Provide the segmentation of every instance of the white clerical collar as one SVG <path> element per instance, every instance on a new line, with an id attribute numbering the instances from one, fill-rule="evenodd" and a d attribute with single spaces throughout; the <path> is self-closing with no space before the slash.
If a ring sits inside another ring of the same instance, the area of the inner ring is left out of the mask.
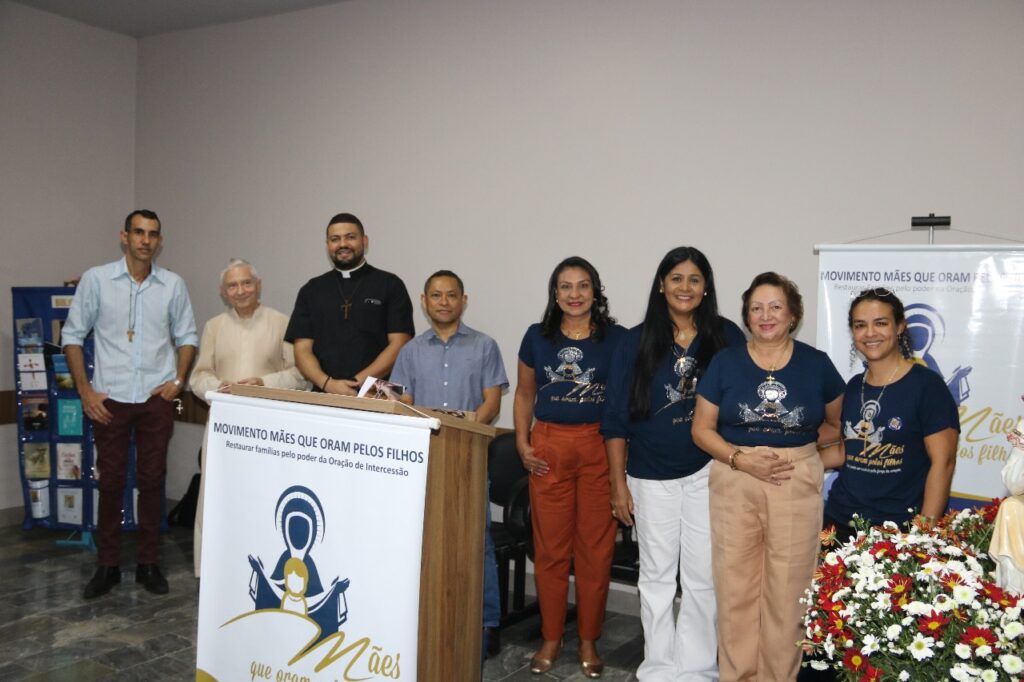
<path id="1" fill-rule="evenodd" d="M 365 266 L 367 261 L 364 259 L 359 265 L 352 268 L 346 270 L 336 267 L 335 268 L 342 276 L 342 277 L 347 279 L 352 277 L 352 274 L 359 270 L 364 266 Z"/>

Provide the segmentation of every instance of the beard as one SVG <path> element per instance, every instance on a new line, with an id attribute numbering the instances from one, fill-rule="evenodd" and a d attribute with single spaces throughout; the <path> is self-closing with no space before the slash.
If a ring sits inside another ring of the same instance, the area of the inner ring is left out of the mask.
<path id="1" fill-rule="evenodd" d="M 336 253 L 331 255 L 331 260 L 336 268 L 344 270 L 349 270 L 355 268 L 363 262 L 363 250 L 355 251 L 349 251 L 350 255 L 346 256 L 344 255 L 340 256 Z"/>

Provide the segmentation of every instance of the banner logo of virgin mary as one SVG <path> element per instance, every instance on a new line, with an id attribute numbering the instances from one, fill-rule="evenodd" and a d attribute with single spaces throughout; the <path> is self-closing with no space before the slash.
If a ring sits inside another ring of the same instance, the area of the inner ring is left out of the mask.
<path id="1" fill-rule="evenodd" d="M 334 577 L 325 588 L 312 551 L 323 543 L 326 531 L 326 521 L 323 508 L 317 495 L 308 488 L 296 485 L 288 488 L 280 495 L 275 508 L 275 529 L 280 532 L 284 543 L 284 548 L 268 577 L 261 558 L 250 555 L 247 560 L 252 568 L 249 590 L 256 611 L 267 610 L 280 610 L 293 612 L 313 620 L 320 629 L 319 641 L 337 632 L 348 619 L 348 609 L 345 594 L 351 581 Z"/>

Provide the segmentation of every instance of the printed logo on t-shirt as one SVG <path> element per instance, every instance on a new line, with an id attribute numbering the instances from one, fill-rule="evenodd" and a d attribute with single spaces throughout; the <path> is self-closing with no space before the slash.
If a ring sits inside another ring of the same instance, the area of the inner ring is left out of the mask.
<path id="1" fill-rule="evenodd" d="M 684 400 L 693 400 L 696 393 L 697 378 L 696 373 L 696 360 L 692 357 L 685 355 L 678 358 L 673 367 L 673 371 L 679 378 L 678 383 L 674 386 L 668 383 L 664 384 L 667 403 L 657 410 L 656 414 Z M 694 411 L 692 405 L 687 415 L 673 419 L 673 424 L 692 421 Z"/>
<path id="2" fill-rule="evenodd" d="M 848 420 L 844 421 L 843 430 L 844 439 L 855 443 L 847 446 L 846 466 L 854 470 L 872 473 L 894 474 L 902 470 L 905 445 L 885 441 L 885 433 L 899 431 L 903 425 L 902 419 L 897 416 L 892 417 L 886 422 L 886 426 L 875 426 L 875 419 L 885 419 L 880 416 L 881 406 L 879 400 L 868 400 L 862 404 L 860 411 L 860 420 L 855 424 Z"/>
<path id="3" fill-rule="evenodd" d="M 380 299 L 370 298 L 365 298 L 364 301 L 365 304 L 375 305 L 379 306 L 382 305 L 382 301 Z"/>
<path id="4" fill-rule="evenodd" d="M 590 368 L 584 371 L 578 362 L 583 359 L 583 351 L 579 348 L 569 346 L 558 351 L 557 356 L 561 362 L 554 371 L 550 366 L 545 366 L 544 370 L 549 382 L 568 381 L 580 384 L 590 384 L 597 368 Z"/>
<path id="5" fill-rule="evenodd" d="M 763 422 L 775 422 L 788 429 L 796 429 L 802 426 L 804 409 L 801 405 L 791 410 L 784 405 L 783 401 L 789 393 L 785 385 L 770 375 L 765 381 L 758 385 L 757 392 L 762 401 L 752 409 L 745 403 L 738 403 L 740 416 L 744 423 Z"/>
<path id="6" fill-rule="evenodd" d="M 569 346 L 559 350 L 557 354 L 560 363 L 554 370 L 548 365 L 543 368 L 549 383 L 540 389 L 567 382 L 575 385 L 564 395 L 550 397 L 552 401 L 561 402 L 584 403 L 598 403 L 603 402 L 605 385 L 594 381 L 596 366 L 585 369 L 581 366 L 584 354 L 579 347 Z"/>
<path id="7" fill-rule="evenodd" d="M 885 425 L 877 427 L 873 423 L 880 410 L 880 403 L 876 400 L 869 400 L 862 405 L 860 413 L 861 420 L 855 425 L 851 425 L 850 421 L 845 421 L 844 434 L 846 439 L 862 440 L 866 445 L 871 444 L 875 445 L 881 443 L 883 434 L 886 429 Z"/>

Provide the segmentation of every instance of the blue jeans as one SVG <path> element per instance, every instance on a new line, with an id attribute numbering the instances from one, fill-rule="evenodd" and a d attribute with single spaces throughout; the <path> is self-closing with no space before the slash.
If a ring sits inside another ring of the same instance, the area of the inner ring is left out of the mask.
<path id="1" fill-rule="evenodd" d="M 501 614 L 499 587 L 494 545 L 490 530 L 491 526 L 491 505 L 489 497 L 490 482 L 488 480 L 486 506 L 486 521 L 485 526 L 483 578 L 484 591 L 483 598 L 483 627 L 499 627 Z"/>

